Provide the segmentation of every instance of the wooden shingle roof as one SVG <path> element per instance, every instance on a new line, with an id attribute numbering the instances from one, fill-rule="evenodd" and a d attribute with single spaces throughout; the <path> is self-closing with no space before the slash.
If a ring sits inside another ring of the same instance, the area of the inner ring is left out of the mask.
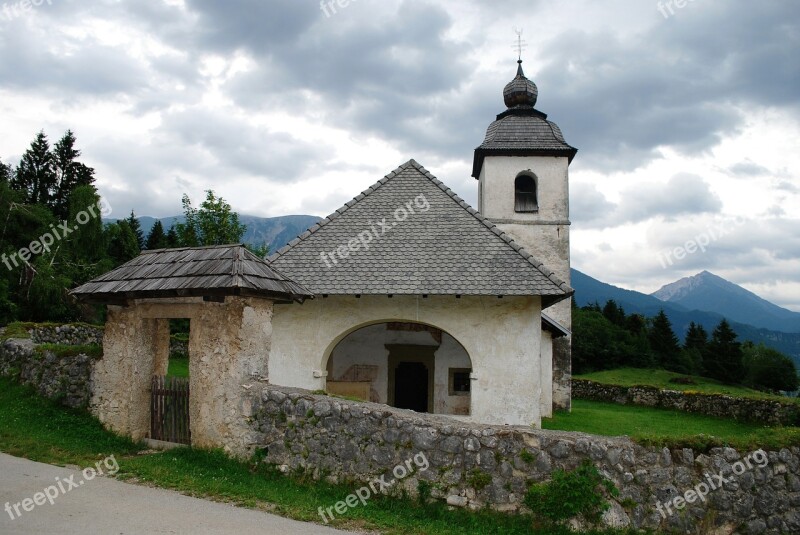
<path id="1" fill-rule="evenodd" d="M 229 295 L 254 296 L 285 300 L 302 300 L 313 295 L 305 288 L 289 279 L 240 244 L 229 245 L 144 251 L 137 257 L 109 272 L 86 283 L 73 290 L 71 294 L 83 300 L 95 302 L 114 302 L 132 299 L 170 297 L 224 296 Z"/>

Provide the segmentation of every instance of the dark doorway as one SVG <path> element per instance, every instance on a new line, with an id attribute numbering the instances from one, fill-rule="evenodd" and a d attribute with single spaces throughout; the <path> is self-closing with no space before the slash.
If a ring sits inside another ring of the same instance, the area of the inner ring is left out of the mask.
<path id="1" fill-rule="evenodd" d="M 384 346 L 389 350 L 388 363 L 389 367 L 388 372 L 388 404 L 395 407 L 409 409 L 424 413 L 434 413 L 434 382 L 435 352 L 439 346 L 429 346 L 394 344 L 388 344 Z"/>
<path id="2" fill-rule="evenodd" d="M 394 385 L 395 397 L 395 406 L 398 408 L 409 409 L 423 413 L 428 411 L 428 369 L 422 362 L 400 362 L 395 370 L 395 381 Z"/>

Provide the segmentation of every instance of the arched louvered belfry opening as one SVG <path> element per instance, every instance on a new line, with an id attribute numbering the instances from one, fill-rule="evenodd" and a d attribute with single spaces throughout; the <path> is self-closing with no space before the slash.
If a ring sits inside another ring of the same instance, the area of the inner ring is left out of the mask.
<path id="1" fill-rule="evenodd" d="M 537 184 L 535 177 L 528 174 L 521 174 L 516 177 L 515 182 L 515 212 L 523 213 L 538 212 Z"/>

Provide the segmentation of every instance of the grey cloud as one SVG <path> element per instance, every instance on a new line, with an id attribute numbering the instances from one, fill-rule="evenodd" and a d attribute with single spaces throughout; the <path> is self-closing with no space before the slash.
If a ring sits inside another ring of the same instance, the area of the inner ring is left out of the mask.
<path id="1" fill-rule="evenodd" d="M 710 213 L 718 213 L 722 207 L 722 202 L 711 190 L 708 183 L 698 176 L 686 173 L 673 176 L 666 184 L 643 184 L 624 191 L 615 216 L 617 222 L 637 222 L 660 216 L 668 219 L 683 215 Z"/>
<path id="2" fill-rule="evenodd" d="M 746 159 L 728 168 L 728 173 L 734 176 L 744 178 L 762 176 L 770 174 L 769 169 L 748 159 Z"/>
<path id="3" fill-rule="evenodd" d="M 579 227 L 590 228 L 596 228 L 605 226 L 615 212 L 616 205 L 608 201 L 604 195 L 598 189 L 595 184 L 573 183 L 570 188 L 570 213 L 572 221 Z"/>
<path id="4" fill-rule="evenodd" d="M 327 147 L 304 141 L 284 132 L 275 132 L 268 129 L 251 125 L 245 120 L 234 118 L 199 108 L 165 114 L 159 133 L 181 146 L 194 146 L 206 151 L 223 166 L 278 182 L 290 182 L 300 177 L 310 166 L 317 165 L 331 155 L 332 151 Z"/>

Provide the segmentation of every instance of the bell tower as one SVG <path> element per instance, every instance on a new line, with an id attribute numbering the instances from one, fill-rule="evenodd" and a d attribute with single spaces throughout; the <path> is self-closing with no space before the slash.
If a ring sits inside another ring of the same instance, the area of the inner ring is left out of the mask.
<path id="1" fill-rule="evenodd" d="M 557 277 L 565 282 L 570 283 L 569 198 L 568 168 L 578 149 L 567 144 L 559 127 L 535 107 L 538 95 L 537 85 L 525 77 L 520 58 L 516 75 L 504 88 L 503 95 L 506 108 L 489 127 L 484 142 L 475 150 L 472 176 L 479 180 L 478 208 L 480 212 L 521 245 Z M 553 340 L 553 406 L 558 409 L 570 409 L 571 402 L 571 336 Z M 563 300 L 542 311 L 566 328 L 571 330 L 571 300 Z"/>

